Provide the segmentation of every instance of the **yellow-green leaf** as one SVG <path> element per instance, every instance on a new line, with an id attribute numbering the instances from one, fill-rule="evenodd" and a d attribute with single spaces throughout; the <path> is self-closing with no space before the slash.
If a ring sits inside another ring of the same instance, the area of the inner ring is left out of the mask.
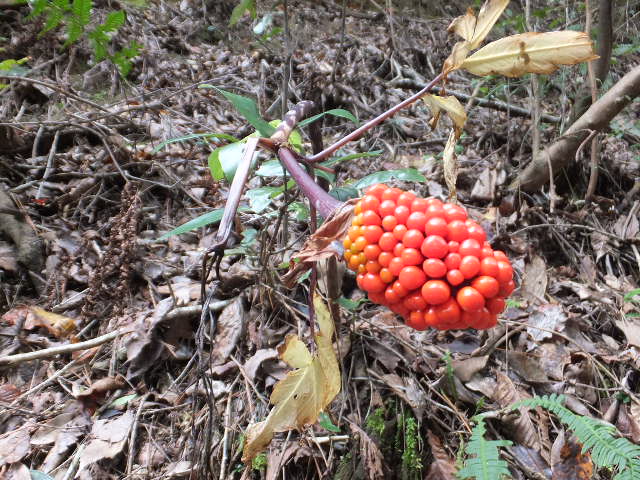
<path id="1" fill-rule="evenodd" d="M 317 421 L 319 415 L 338 393 L 341 385 L 340 373 L 336 356 L 332 344 L 334 326 L 328 310 L 323 302 L 317 294 L 314 298 L 314 304 L 319 330 L 315 337 L 317 352 L 312 358 L 304 344 L 294 335 L 287 336 L 285 344 L 278 349 L 280 358 L 298 369 L 288 373 L 286 377 L 275 385 L 270 400 L 274 407 L 264 421 L 248 426 L 242 460 L 247 463 L 268 446 L 275 432 L 280 432 L 302 428 Z"/>
<path id="2" fill-rule="evenodd" d="M 442 111 L 444 110 L 451 119 L 454 124 L 459 137 L 466 122 L 467 117 L 464 108 L 457 98 L 453 96 L 444 97 L 432 94 L 426 94 L 421 98 L 432 112 L 433 117 L 430 123 L 431 128 L 436 128 L 438 122 Z"/>
<path id="3" fill-rule="evenodd" d="M 511 77 L 518 77 L 528 73 L 540 73 L 547 74 L 552 73 L 562 65 L 571 65 L 591 60 L 598 58 L 593 51 L 592 43 L 587 33 L 571 31 L 560 31 L 541 33 L 531 32 L 510 36 L 490 43 L 464 60 L 460 67 L 476 75 L 482 76 L 492 74 L 499 74 Z"/>

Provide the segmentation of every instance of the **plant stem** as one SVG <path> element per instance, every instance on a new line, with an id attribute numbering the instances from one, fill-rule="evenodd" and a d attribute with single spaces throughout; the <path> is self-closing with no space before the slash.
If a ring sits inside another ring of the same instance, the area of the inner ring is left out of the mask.
<path id="1" fill-rule="evenodd" d="M 278 155 L 283 165 L 295 180 L 300 188 L 311 203 L 324 218 L 328 218 L 330 214 L 343 204 L 343 203 L 330 195 L 318 185 L 302 166 L 298 162 L 294 153 L 288 147 L 283 147 L 278 150 Z"/>
<path id="2" fill-rule="evenodd" d="M 392 116 L 400 110 L 418 100 L 427 93 L 442 79 L 442 72 L 432 80 L 420 91 L 376 117 L 320 152 L 308 158 L 307 161 L 313 163 L 318 162 L 323 160 L 340 148 L 350 142 L 359 138 L 370 129 Z"/>

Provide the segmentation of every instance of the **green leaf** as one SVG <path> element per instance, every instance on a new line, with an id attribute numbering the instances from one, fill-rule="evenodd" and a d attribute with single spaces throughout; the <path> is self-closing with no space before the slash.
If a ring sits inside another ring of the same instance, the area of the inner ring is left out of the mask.
<path id="1" fill-rule="evenodd" d="M 383 150 L 375 150 L 377 151 L 364 152 L 351 154 L 339 157 L 335 157 L 321 163 L 321 165 L 329 167 L 333 166 L 337 164 L 345 161 L 349 161 L 354 159 L 370 157 L 378 156 L 383 153 Z"/>
<path id="2" fill-rule="evenodd" d="M 63 45 L 63 49 L 70 45 L 76 42 L 81 36 L 84 30 L 82 24 L 75 18 L 71 18 L 68 23 L 67 28 L 67 39 Z"/>
<path id="3" fill-rule="evenodd" d="M 53 477 L 52 477 L 47 474 L 37 470 L 29 470 L 29 475 L 30 473 L 31 480 L 54 480 Z"/>
<path id="4" fill-rule="evenodd" d="M 42 14 L 46 9 L 48 5 L 48 0 L 35 0 L 31 5 L 31 12 L 26 18 L 30 20 Z"/>
<path id="5" fill-rule="evenodd" d="M 220 181 L 224 179 L 231 183 L 239 164 L 242 159 L 243 154 L 246 143 L 242 141 L 233 143 L 217 148 L 209 155 L 208 162 L 211 173 L 213 177 L 216 181 Z"/>
<path id="6" fill-rule="evenodd" d="M 270 204 L 272 199 L 283 192 L 283 187 L 271 187 L 267 186 L 253 189 L 246 191 L 245 194 L 249 202 L 251 210 L 256 213 L 262 213 Z"/>
<path id="7" fill-rule="evenodd" d="M 310 217 L 309 207 L 303 202 L 292 202 L 289 206 L 289 210 L 293 213 L 297 221 L 308 221 Z"/>
<path id="8" fill-rule="evenodd" d="M 350 186 L 346 186 L 342 187 L 338 187 L 331 190 L 329 192 L 330 195 L 339 200 L 344 202 L 350 199 L 359 197 L 359 193 L 357 189 Z"/>
<path id="9" fill-rule="evenodd" d="M 210 224 L 218 223 L 222 218 L 225 209 L 217 209 L 210 212 L 208 212 L 194 219 L 189 221 L 174 229 L 166 233 L 157 239 L 157 241 L 162 241 L 172 236 L 188 232 Z"/>
<path id="10" fill-rule="evenodd" d="M 230 27 L 234 26 L 240 19 L 244 15 L 245 11 L 248 11 L 252 19 L 256 19 L 256 4 L 255 0 L 242 0 L 233 10 L 229 22 Z"/>
<path id="11" fill-rule="evenodd" d="M 82 29 L 89 24 L 91 16 L 92 4 L 92 0 L 73 0 L 72 5 L 72 13 L 78 20 Z"/>
<path id="12" fill-rule="evenodd" d="M 198 88 L 210 88 L 214 89 L 223 95 L 227 100 L 231 102 L 239 113 L 264 137 L 269 137 L 275 132 L 275 128 L 266 121 L 260 116 L 256 102 L 253 99 L 229 92 L 209 84 L 201 84 Z"/>
<path id="13" fill-rule="evenodd" d="M 348 111 L 343 109 L 332 109 L 327 111 L 326 111 L 308 118 L 300 122 L 299 122 L 298 126 L 301 127 L 305 126 L 321 118 L 326 115 L 330 115 L 347 119 L 353 122 L 357 127 L 359 124 L 358 118 Z"/>
<path id="14" fill-rule="evenodd" d="M 115 408 L 126 405 L 127 404 L 139 396 L 136 394 L 129 394 L 131 395 L 126 395 L 118 398 L 109 404 L 109 407 L 114 408 Z"/>
<path id="15" fill-rule="evenodd" d="M 125 22 L 126 18 L 126 14 L 123 10 L 119 10 L 110 13 L 107 17 L 102 25 L 102 32 L 114 32 L 118 30 Z"/>
<path id="16" fill-rule="evenodd" d="M 324 429 L 329 431 L 331 432 L 338 433 L 340 432 L 340 428 L 333 424 L 330 417 L 324 412 L 320 412 L 319 417 L 319 423 Z"/>
<path id="17" fill-rule="evenodd" d="M 271 160 L 262 163 L 260 167 L 256 170 L 255 174 L 259 176 L 266 177 L 280 177 L 284 176 L 285 171 L 281 164 L 278 160 Z"/>
<path id="18" fill-rule="evenodd" d="M 627 302 L 636 302 L 640 301 L 640 299 L 636 299 L 633 297 L 640 296 L 640 287 L 639 289 L 635 289 L 628 292 L 624 295 L 624 301 Z"/>
<path id="19" fill-rule="evenodd" d="M 361 298 L 357 300 L 352 300 L 345 297 L 340 297 L 337 301 L 339 305 L 346 309 L 350 311 L 353 311 L 357 309 L 361 304 L 366 302 L 367 300 L 365 297 Z"/>
<path id="20" fill-rule="evenodd" d="M 187 141 L 192 139 L 203 138 L 215 138 L 220 139 L 227 140 L 231 142 L 237 142 L 240 140 L 228 134 L 218 133 L 199 133 L 195 134 L 191 134 L 166 140 L 162 142 L 152 150 L 152 154 L 157 153 L 165 147 L 170 144 Z"/>
<path id="21" fill-rule="evenodd" d="M 377 172 L 367 176 L 354 183 L 352 186 L 360 190 L 377 183 L 385 183 L 395 178 L 399 180 L 413 182 L 425 182 L 427 181 L 426 177 L 413 168 L 409 168 L 405 169 L 391 170 Z"/>

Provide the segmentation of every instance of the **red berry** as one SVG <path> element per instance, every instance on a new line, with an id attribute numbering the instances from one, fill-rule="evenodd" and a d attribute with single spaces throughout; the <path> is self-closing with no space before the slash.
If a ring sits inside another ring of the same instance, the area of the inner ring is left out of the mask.
<path id="1" fill-rule="evenodd" d="M 399 241 L 401 241 L 408 230 L 405 224 L 398 224 L 393 230 L 393 234 L 395 238 Z"/>
<path id="2" fill-rule="evenodd" d="M 465 279 L 469 279 L 477 275 L 480 270 L 480 261 L 477 257 L 473 256 L 466 256 L 462 258 L 459 269 L 463 275 Z"/>
<path id="3" fill-rule="evenodd" d="M 448 247 L 446 241 L 441 237 L 436 235 L 432 235 L 427 237 L 424 241 L 421 246 L 421 251 L 424 256 L 428 258 L 444 258 L 448 251 Z"/>
<path id="4" fill-rule="evenodd" d="M 430 280 L 423 285 L 421 290 L 422 296 L 426 302 L 432 305 L 438 305 L 444 303 L 450 298 L 451 290 L 448 284 L 441 280 Z"/>
<path id="5" fill-rule="evenodd" d="M 381 236 L 378 242 L 380 248 L 384 251 L 392 251 L 396 244 L 398 243 L 396 239 L 393 234 L 389 232 L 384 232 Z"/>
<path id="6" fill-rule="evenodd" d="M 406 225 L 408 229 L 416 229 L 422 231 L 424 231 L 427 218 L 425 215 L 425 213 L 417 211 L 410 214 L 406 221 Z"/>
<path id="7" fill-rule="evenodd" d="M 384 192 L 388 188 L 386 185 L 382 184 L 375 184 L 373 185 L 367 189 L 365 193 L 368 195 L 372 195 L 378 198 L 379 199 L 381 199 L 383 191 Z"/>
<path id="8" fill-rule="evenodd" d="M 391 261 L 394 257 L 392 253 L 390 252 L 381 252 L 378 257 L 378 263 L 383 267 L 388 267 Z"/>
<path id="9" fill-rule="evenodd" d="M 378 264 L 379 263 L 379 257 L 381 253 L 381 251 L 380 247 L 376 244 L 372 244 L 365 246 L 365 247 L 363 251 L 367 260 L 378 260 Z"/>
<path id="10" fill-rule="evenodd" d="M 401 243 L 397 243 L 393 250 L 393 252 L 394 256 L 399 257 L 401 257 L 403 250 L 404 252 L 405 246 Z"/>
<path id="11" fill-rule="evenodd" d="M 387 215 L 382 219 L 382 223 L 381 224 L 384 230 L 387 231 L 392 231 L 398 224 L 398 222 L 395 216 L 391 215 Z"/>
<path id="12" fill-rule="evenodd" d="M 428 259 L 423 262 L 423 271 L 431 278 L 440 278 L 445 276 L 447 272 L 447 267 L 442 260 L 431 258 L 433 259 Z"/>
<path id="13" fill-rule="evenodd" d="M 435 307 L 429 307 L 425 313 L 424 314 L 424 319 L 426 326 L 431 327 L 436 327 L 439 321 L 438 317 L 436 313 Z"/>
<path id="14" fill-rule="evenodd" d="M 474 256 L 480 258 L 482 248 L 479 242 L 476 240 L 470 238 L 461 242 L 458 253 L 463 257 L 469 255 Z"/>
<path id="15" fill-rule="evenodd" d="M 425 321 L 424 312 L 420 310 L 410 311 L 409 317 L 406 322 L 407 325 L 419 331 L 425 330 L 428 326 Z"/>
<path id="16" fill-rule="evenodd" d="M 489 276 L 497 278 L 499 272 L 498 263 L 496 259 L 492 257 L 486 257 L 481 260 L 480 274 Z"/>
<path id="17" fill-rule="evenodd" d="M 388 268 L 381 268 L 380 272 L 379 270 L 379 275 L 382 281 L 388 284 L 392 282 L 395 278 L 395 277 Z"/>
<path id="18" fill-rule="evenodd" d="M 465 279 L 463 274 L 459 271 L 461 270 L 454 269 L 447 272 L 446 278 L 449 283 L 453 286 L 457 286 L 464 282 Z"/>
<path id="19" fill-rule="evenodd" d="M 458 269 L 461 263 L 461 259 L 462 259 L 461 255 L 458 253 L 450 253 L 445 257 L 444 262 L 445 266 L 447 270 L 453 270 Z"/>
<path id="20" fill-rule="evenodd" d="M 376 243 L 384 232 L 383 232 L 382 228 L 378 225 L 371 225 L 363 227 L 363 235 L 370 244 Z"/>
<path id="21" fill-rule="evenodd" d="M 394 290 L 392 286 L 388 286 L 390 287 L 387 287 L 384 294 L 386 299 L 387 303 L 392 304 L 399 303 L 402 299 L 402 298 L 395 289 Z"/>
<path id="22" fill-rule="evenodd" d="M 501 297 L 495 297 L 487 300 L 486 305 L 487 310 L 492 314 L 499 314 L 503 312 L 506 306 L 505 300 Z"/>
<path id="23" fill-rule="evenodd" d="M 391 261 L 388 267 L 390 271 L 394 276 L 398 276 L 405 265 L 404 264 L 401 257 L 394 257 Z"/>
<path id="24" fill-rule="evenodd" d="M 381 223 L 381 218 L 376 212 L 369 210 L 362 212 L 362 221 L 363 225 L 378 225 L 378 227 Z"/>
<path id="25" fill-rule="evenodd" d="M 460 319 L 461 311 L 459 305 L 452 297 L 444 303 L 435 307 L 435 313 L 438 318 L 439 325 L 443 325 L 443 326 L 456 324 Z"/>
<path id="26" fill-rule="evenodd" d="M 485 304 L 485 299 L 482 294 L 472 287 L 463 287 L 457 292 L 456 299 L 461 309 L 465 310 L 463 311 L 473 312 L 477 311 L 483 308 Z"/>
<path id="27" fill-rule="evenodd" d="M 410 294 L 404 298 L 403 303 L 409 310 L 423 310 L 427 308 L 427 303 L 423 297 L 420 292 L 410 293 Z"/>
<path id="28" fill-rule="evenodd" d="M 500 284 L 505 284 L 512 280 L 513 276 L 513 270 L 510 264 L 506 261 L 502 260 L 498 260 L 497 265 L 498 263 L 498 270 L 499 270 L 497 278 Z"/>
<path id="29" fill-rule="evenodd" d="M 382 292 L 386 289 L 387 285 L 380 279 L 379 275 L 371 273 L 366 273 L 362 281 L 363 289 L 368 292 L 373 292 L 375 293 Z"/>
<path id="30" fill-rule="evenodd" d="M 472 221 L 471 225 L 467 225 L 468 234 L 470 239 L 473 239 L 477 241 L 482 245 L 486 239 L 486 235 L 483 229 L 479 225 Z"/>
<path id="31" fill-rule="evenodd" d="M 399 224 L 406 224 L 408 218 L 410 214 L 411 213 L 409 208 L 405 206 L 400 206 L 395 207 L 397 208 L 394 211 L 394 215 L 396 218 Z"/>
<path id="32" fill-rule="evenodd" d="M 424 229 L 426 236 L 433 235 L 437 235 L 442 237 L 446 237 L 448 233 L 447 222 L 441 217 L 435 217 L 428 219 L 425 225 Z"/>
<path id="33" fill-rule="evenodd" d="M 504 297 L 508 297 L 515 289 L 515 284 L 513 280 L 512 280 L 508 282 L 500 285 L 499 296 Z"/>
<path id="34" fill-rule="evenodd" d="M 462 242 L 468 238 L 468 233 L 467 228 L 464 222 L 460 220 L 455 220 L 447 224 L 448 232 L 447 236 L 450 241 Z"/>
<path id="35" fill-rule="evenodd" d="M 449 204 L 445 204 L 443 208 L 445 212 L 445 217 L 448 222 L 456 221 L 460 221 L 464 222 L 467 218 L 467 213 L 464 208 L 457 205 Z"/>
<path id="36" fill-rule="evenodd" d="M 376 196 L 372 195 L 365 195 L 361 201 L 361 207 L 362 211 L 373 210 L 376 214 L 380 206 L 380 200 Z"/>
<path id="37" fill-rule="evenodd" d="M 394 211 L 396 207 L 397 206 L 395 202 L 391 200 L 386 200 L 381 202 L 378 210 L 380 215 L 384 218 L 384 217 L 388 216 L 393 215 Z"/>
<path id="38" fill-rule="evenodd" d="M 410 208 L 414 200 L 416 199 L 416 195 L 410 192 L 404 192 L 399 195 L 399 196 L 396 202 L 398 206 L 399 205 L 406 206 L 404 207 Z"/>
<path id="39" fill-rule="evenodd" d="M 427 208 L 426 212 L 425 213 L 427 220 L 433 218 L 444 218 L 445 216 L 445 212 L 442 206 L 436 203 L 431 203 Z"/>
<path id="40" fill-rule="evenodd" d="M 381 195 L 381 199 L 382 201 L 387 200 L 391 200 L 395 202 L 399 196 L 402 192 L 400 189 L 394 188 L 387 188 L 387 189 L 383 191 Z"/>
<path id="41" fill-rule="evenodd" d="M 377 274 L 381 269 L 381 267 L 378 262 L 374 261 L 367 261 L 365 265 L 365 267 L 368 273 L 372 273 Z"/>
<path id="42" fill-rule="evenodd" d="M 481 253 L 481 258 L 494 258 L 493 253 L 493 251 L 491 247 L 483 247 Z"/>
<path id="43" fill-rule="evenodd" d="M 471 286 L 474 288 L 487 299 L 495 297 L 499 292 L 500 286 L 498 282 L 494 277 L 488 276 L 479 276 L 472 281 Z"/>
<path id="44" fill-rule="evenodd" d="M 457 253 L 459 250 L 460 243 L 456 241 L 450 241 L 449 240 L 448 245 L 449 252 Z"/>
<path id="45" fill-rule="evenodd" d="M 425 238 L 421 231 L 416 229 L 412 229 L 407 231 L 402 238 L 402 242 L 406 248 L 420 248 Z"/>
<path id="46" fill-rule="evenodd" d="M 410 292 L 404 287 L 402 285 L 399 281 L 396 280 L 392 285 L 393 288 L 400 297 L 403 298 Z"/>
<path id="47" fill-rule="evenodd" d="M 425 260 L 421 253 L 417 249 L 411 248 L 405 248 L 401 254 L 401 258 L 405 266 L 406 265 L 420 265 Z"/>
<path id="48" fill-rule="evenodd" d="M 422 287 L 426 280 L 426 274 L 422 270 L 422 269 L 415 266 L 406 266 L 399 272 L 398 279 L 401 285 L 406 289 L 410 291 Z"/>
<path id="49" fill-rule="evenodd" d="M 411 204 L 410 209 L 413 212 L 419 211 L 420 212 L 425 212 L 428 206 L 429 205 L 427 200 L 422 198 L 415 198 Z"/>

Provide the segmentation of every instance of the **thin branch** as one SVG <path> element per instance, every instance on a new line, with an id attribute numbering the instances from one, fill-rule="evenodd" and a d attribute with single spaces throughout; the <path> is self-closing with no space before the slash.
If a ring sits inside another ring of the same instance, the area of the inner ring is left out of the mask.
<path id="1" fill-rule="evenodd" d="M 129 330 L 123 331 L 114 331 L 93 339 L 82 342 L 63 345 L 41 350 L 25 353 L 0 357 L 0 366 L 13 366 L 25 362 L 47 358 L 62 354 L 71 353 L 77 351 L 89 349 L 106 343 L 120 336 L 132 332 Z"/>

